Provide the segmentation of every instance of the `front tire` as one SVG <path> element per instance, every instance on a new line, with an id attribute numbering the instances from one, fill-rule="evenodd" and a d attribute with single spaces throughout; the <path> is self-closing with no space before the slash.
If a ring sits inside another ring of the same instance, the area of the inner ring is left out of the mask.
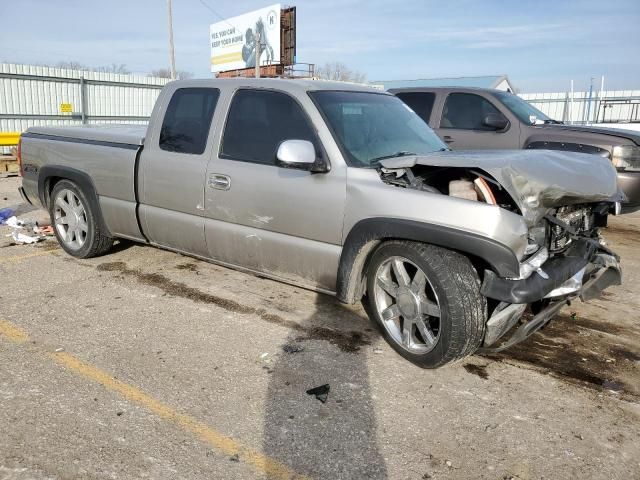
<path id="1" fill-rule="evenodd" d="M 108 252 L 113 244 L 113 238 L 106 235 L 101 231 L 98 219 L 99 212 L 94 211 L 84 192 L 73 182 L 67 180 L 62 180 L 56 183 L 51 193 L 49 211 L 55 234 L 60 245 L 68 254 L 77 258 L 89 258 L 102 255 Z"/>
<path id="2" fill-rule="evenodd" d="M 367 303 L 369 313 L 379 325 L 387 342 L 402 356 L 422 368 L 435 368 L 460 359 L 473 353 L 481 344 L 487 319 L 487 307 L 486 298 L 480 294 L 480 281 L 477 273 L 468 258 L 456 252 L 439 247 L 415 242 L 398 240 L 384 243 L 374 252 L 367 270 Z"/>

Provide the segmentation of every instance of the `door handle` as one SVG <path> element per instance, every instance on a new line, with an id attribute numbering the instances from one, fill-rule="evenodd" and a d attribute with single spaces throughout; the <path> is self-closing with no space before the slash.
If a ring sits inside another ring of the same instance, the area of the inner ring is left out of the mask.
<path id="1" fill-rule="evenodd" d="M 452 137 L 448 135 L 444 135 L 443 138 L 444 142 L 448 144 L 450 143 L 454 143 L 454 141 Z"/>
<path id="2" fill-rule="evenodd" d="M 225 190 L 225 191 L 230 189 L 231 181 L 229 176 L 221 174 L 210 174 L 208 180 L 208 184 L 209 188 L 221 190 Z"/>

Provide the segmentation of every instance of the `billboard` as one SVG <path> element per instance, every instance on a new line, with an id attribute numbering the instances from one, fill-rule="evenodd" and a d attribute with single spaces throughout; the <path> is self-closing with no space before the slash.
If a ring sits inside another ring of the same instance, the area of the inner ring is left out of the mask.
<path id="1" fill-rule="evenodd" d="M 261 46 L 259 64 L 266 65 L 280 63 L 281 47 L 281 30 L 280 26 L 281 4 L 277 4 L 210 25 L 211 67 L 211 71 L 215 73 L 230 70 L 256 67 L 256 38 L 259 33 Z"/>

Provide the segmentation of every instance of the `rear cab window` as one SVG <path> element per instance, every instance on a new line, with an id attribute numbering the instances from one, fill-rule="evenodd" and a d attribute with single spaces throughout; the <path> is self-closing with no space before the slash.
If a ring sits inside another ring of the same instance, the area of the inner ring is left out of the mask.
<path id="1" fill-rule="evenodd" d="M 174 92 L 166 111 L 160 132 L 159 147 L 163 150 L 178 153 L 199 155 L 204 153 L 213 116 L 220 93 L 219 89 L 209 88 L 180 88 Z"/>
<path id="2" fill-rule="evenodd" d="M 399 98 L 407 105 L 423 120 L 428 124 L 430 119 L 435 101 L 435 93 L 431 92 L 400 92 L 395 95 Z"/>
<path id="3" fill-rule="evenodd" d="M 321 151 L 315 133 L 302 107 L 288 94 L 281 92 L 269 90 L 241 89 L 236 92 L 230 105 L 221 145 L 220 158 L 270 165 L 275 165 L 277 149 L 284 140 L 307 140 L 314 144 L 317 156 Z"/>
<path id="4" fill-rule="evenodd" d="M 440 128 L 445 128 L 469 130 L 483 130 L 494 131 L 493 128 L 484 125 L 484 118 L 489 114 L 493 113 L 500 114 L 500 111 L 489 101 L 485 98 L 479 95 L 467 93 L 452 93 L 447 96 L 443 110 Z"/>

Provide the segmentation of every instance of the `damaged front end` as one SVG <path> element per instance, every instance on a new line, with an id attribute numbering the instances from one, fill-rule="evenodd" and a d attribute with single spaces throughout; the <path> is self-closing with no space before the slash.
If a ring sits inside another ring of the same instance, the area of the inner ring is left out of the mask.
<path id="1" fill-rule="evenodd" d="M 588 155 L 561 152 L 529 151 L 501 152 L 444 152 L 431 155 L 396 158 L 382 161 L 379 171 L 382 180 L 391 185 L 488 203 L 521 215 L 529 228 L 528 243 L 520 260 L 519 276 L 505 279 L 488 269 L 483 272 L 481 292 L 488 299 L 490 308 L 483 346 L 483 351 L 499 351 L 518 343 L 547 324 L 563 306 L 576 298 L 586 301 L 597 296 L 607 287 L 620 284 L 622 279 L 618 256 L 608 248 L 600 235 L 600 228 L 606 227 L 608 214 L 617 212 L 624 197 L 617 187 L 615 172 L 608 160 Z"/>

